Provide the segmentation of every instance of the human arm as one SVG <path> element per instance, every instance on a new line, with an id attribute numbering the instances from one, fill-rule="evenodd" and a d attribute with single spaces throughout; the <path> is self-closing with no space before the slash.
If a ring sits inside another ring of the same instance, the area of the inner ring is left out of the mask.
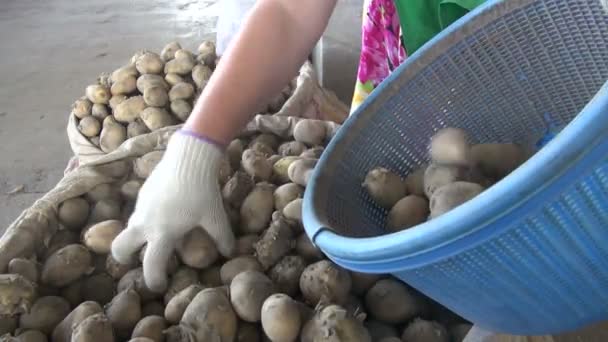
<path id="1" fill-rule="evenodd" d="M 290 0 L 258 0 L 240 31 L 229 47 L 201 95 L 183 130 L 176 132 L 170 140 L 165 154 L 141 188 L 133 215 L 129 219 L 128 226 L 112 243 L 112 253 L 115 259 L 122 263 L 128 263 L 136 251 L 147 243 L 143 264 L 144 276 L 147 286 L 154 291 L 163 291 L 167 286 L 166 269 L 168 260 L 181 239 L 192 229 L 199 226 L 205 229 L 214 241 L 219 252 L 226 257 L 230 255 L 234 246 L 234 237 L 224 209 L 218 181 L 218 168 L 223 156 L 223 147 L 232 140 L 251 118 L 257 108 L 282 89 L 295 74 L 324 30 L 336 0 L 309 0 L 301 2 Z"/>
<path id="2" fill-rule="evenodd" d="M 224 144 L 229 143 L 247 123 L 255 112 L 254 108 L 259 108 L 282 89 L 296 74 L 325 29 L 330 16 L 337 0 L 310 0 L 304 1 L 282 0 L 259 0 L 229 47 L 195 106 L 191 116 L 185 124 L 185 128 Z"/>

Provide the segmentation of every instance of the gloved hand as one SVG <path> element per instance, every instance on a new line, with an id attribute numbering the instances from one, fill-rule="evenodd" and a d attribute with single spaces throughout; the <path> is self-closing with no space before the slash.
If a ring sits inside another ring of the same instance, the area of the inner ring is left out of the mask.
<path id="1" fill-rule="evenodd" d="M 220 254 L 227 256 L 231 255 L 234 245 L 234 236 L 224 208 L 218 180 L 219 167 L 223 152 L 219 146 L 206 139 L 191 132 L 181 130 L 174 133 L 161 160 L 141 187 L 133 214 L 129 220 L 127 228 L 120 233 L 112 243 L 112 255 L 119 263 L 128 263 L 136 252 L 147 242 L 143 265 L 143 271 L 146 284 L 151 290 L 161 292 L 167 287 L 166 269 L 168 261 L 178 242 L 192 229 L 201 225 L 215 242 Z"/>

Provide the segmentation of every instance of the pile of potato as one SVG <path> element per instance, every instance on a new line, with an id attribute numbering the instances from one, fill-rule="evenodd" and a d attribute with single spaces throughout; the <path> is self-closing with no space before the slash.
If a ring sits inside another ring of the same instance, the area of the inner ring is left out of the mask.
<path id="1" fill-rule="evenodd" d="M 319 341 L 368 342 L 376 341 L 439 342 L 460 341 L 470 328 L 470 324 L 391 276 L 350 272 L 331 262 L 311 242 L 302 227 L 302 196 L 311 173 L 329 137 L 320 120 L 300 120 L 295 127 L 292 141 L 282 141 L 277 135 L 259 134 L 235 139 L 228 147 L 219 177 L 226 209 L 238 240 L 234 255 L 227 260 L 222 257 L 205 231 L 196 226 L 181 242 L 169 263 L 170 283 L 164 293 L 154 293 L 145 285 L 140 258 L 127 265 L 118 264 L 109 253 L 112 241 L 125 226 L 143 182 L 162 156 L 163 151 L 151 152 L 134 160 L 132 169 L 126 162 L 107 165 L 108 171 L 123 178 L 115 184 L 101 184 L 82 196 L 64 201 L 58 208 L 59 229 L 50 240 L 27 258 L 16 258 L 10 262 L 7 273 L 0 276 L 0 340 L 28 342 L 189 341 L 194 342 Z"/>
<path id="2" fill-rule="evenodd" d="M 207 83 L 218 61 L 215 51 L 215 44 L 211 41 L 205 41 L 198 48 L 198 55 L 181 47 L 178 42 L 172 42 L 166 45 L 159 54 L 154 52 L 143 50 L 136 53 L 127 65 L 121 67 L 109 74 L 103 74 L 99 76 L 96 83 L 86 87 L 84 96 L 73 103 L 71 114 L 77 118 L 79 132 L 106 153 L 113 151 L 127 139 L 166 127 L 184 122 L 190 115 L 196 100 Z M 273 113 L 278 112 L 293 91 L 290 83 L 272 99 L 266 108 L 260 108 L 261 112 Z"/>
<path id="3" fill-rule="evenodd" d="M 464 129 L 450 127 L 439 130 L 431 139 L 429 151 L 431 162 L 402 178 L 397 173 L 380 166 L 369 171 L 362 185 L 378 205 L 389 211 L 386 222 L 386 228 L 389 233 L 407 229 L 439 216 L 470 200 L 512 172 L 530 157 L 530 152 L 518 144 L 510 143 L 487 143 L 470 145 L 470 138 Z"/>

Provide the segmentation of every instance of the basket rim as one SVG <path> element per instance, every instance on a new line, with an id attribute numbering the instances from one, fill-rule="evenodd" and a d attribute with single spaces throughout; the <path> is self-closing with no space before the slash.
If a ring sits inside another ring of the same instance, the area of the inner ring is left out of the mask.
<path id="1" fill-rule="evenodd" d="M 340 264 L 352 264 L 372 272 L 384 273 L 411 268 L 437 260 L 443 259 L 479 244 L 507 229 L 508 225 L 490 231 L 482 229 L 492 223 L 497 223 L 506 218 L 513 219 L 514 208 L 526 207 L 526 200 L 543 191 L 548 191 L 557 184 L 572 183 L 578 175 L 595 162 L 608 151 L 608 115 L 600 115 L 608 106 L 608 81 L 604 84 L 580 112 L 555 138 L 512 173 L 473 199 L 439 217 L 403 231 L 373 237 L 355 238 L 342 236 L 334 232 L 320 217 L 320 208 L 324 208 L 327 200 L 322 191 L 333 175 L 333 171 L 339 163 L 339 157 L 348 147 L 353 136 L 364 130 L 369 119 L 369 113 L 374 113 L 383 101 L 395 94 L 401 85 L 407 82 L 428 64 L 437 58 L 455 42 L 460 41 L 495 19 L 535 0 L 492 0 L 461 18 L 426 44 L 408 59 L 380 85 L 346 121 L 329 144 L 317 164 L 304 195 L 303 212 L 304 228 L 311 241 L 331 259 Z M 379 265 L 389 263 L 395 266 L 378 269 Z"/>

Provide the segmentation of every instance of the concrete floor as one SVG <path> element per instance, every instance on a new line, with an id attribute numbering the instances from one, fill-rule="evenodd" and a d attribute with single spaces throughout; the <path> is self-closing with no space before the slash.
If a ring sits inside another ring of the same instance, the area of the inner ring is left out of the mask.
<path id="1" fill-rule="evenodd" d="M 65 130 L 71 103 L 82 95 L 86 86 L 94 82 L 98 74 L 111 71 L 126 63 L 137 49 L 143 48 L 158 51 L 169 41 L 178 40 L 184 47 L 195 49 L 202 40 L 215 38 L 215 25 L 219 11 L 217 0 L 106 0 L 84 1 L 58 0 L 5 0 L 0 3 L 0 41 L 3 47 L 0 59 L 0 153 L 0 232 L 17 217 L 20 212 L 53 187 L 60 179 L 71 154 Z M 323 78 L 328 87 L 335 89 L 346 103 L 350 103 L 358 53 L 361 0 L 342 0 L 329 26 L 324 45 L 328 52 L 323 54 Z M 13 190 L 23 186 L 23 190 L 14 194 L 8 194 Z"/>

